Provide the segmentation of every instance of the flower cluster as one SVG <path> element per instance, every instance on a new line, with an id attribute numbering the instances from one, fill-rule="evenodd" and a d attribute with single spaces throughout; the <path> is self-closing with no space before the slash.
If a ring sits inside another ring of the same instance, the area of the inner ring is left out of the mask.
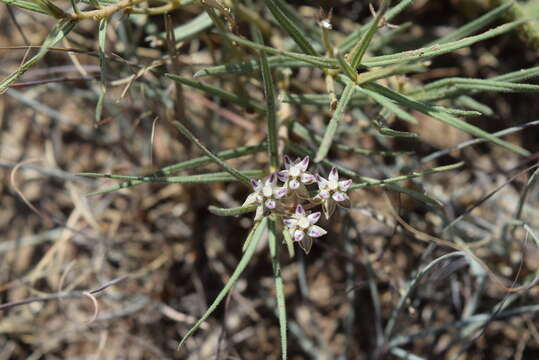
<path id="1" fill-rule="evenodd" d="M 285 229 L 307 254 L 312 247 L 313 238 L 321 237 L 327 233 L 324 229 L 315 224 L 319 221 L 322 213 L 307 211 L 321 204 L 326 219 L 330 218 L 338 205 L 345 208 L 350 208 L 350 201 L 347 192 L 352 184 L 352 180 L 339 180 L 339 175 L 336 168 L 332 168 L 327 179 L 318 174 L 312 174 L 308 172 L 309 160 L 308 156 L 294 162 L 285 154 L 284 159 L 285 169 L 272 174 L 264 180 L 252 179 L 251 183 L 254 191 L 246 199 L 243 206 L 257 205 L 255 222 L 270 214 L 275 214 L 282 219 Z M 309 191 L 307 186 L 317 183 L 318 191 Z"/>

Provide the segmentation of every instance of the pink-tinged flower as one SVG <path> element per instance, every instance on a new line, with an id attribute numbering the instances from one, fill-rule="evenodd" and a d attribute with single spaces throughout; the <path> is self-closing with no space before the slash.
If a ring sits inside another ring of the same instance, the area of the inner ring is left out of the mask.
<path id="1" fill-rule="evenodd" d="M 312 246 L 313 238 L 321 237 L 327 233 L 324 229 L 316 225 L 322 213 L 318 212 L 309 214 L 305 211 L 302 205 L 297 205 L 295 213 L 291 218 L 287 218 L 283 220 L 284 224 L 286 225 L 290 232 L 294 241 L 298 242 L 301 248 L 307 253 L 309 252 Z"/>
<path id="2" fill-rule="evenodd" d="M 242 206 L 248 206 L 256 204 L 258 205 L 255 216 L 255 220 L 259 220 L 267 213 L 272 210 L 276 210 L 279 206 L 278 200 L 284 197 L 288 193 L 288 189 L 285 187 L 277 187 L 277 174 L 273 173 L 263 182 L 258 179 L 250 179 L 254 192 L 249 195 Z"/>
<path id="3" fill-rule="evenodd" d="M 301 198 L 309 198 L 309 193 L 305 186 L 313 183 L 316 181 L 315 176 L 307 172 L 307 170 L 309 163 L 309 156 L 307 156 L 302 159 L 298 158 L 296 162 L 292 162 L 290 158 L 285 154 L 284 159 L 285 170 L 278 172 L 278 177 L 290 191 L 297 193 Z"/>
<path id="4" fill-rule="evenodd" d="M 334 166 L 329 173 L 328 180 L 317 174 L 316 179 L 319 189 L 319 194 L 313 199 L 316 201 L 322 202 L 324 213 L 328 220 L 335 210 L 336 205 L 346 208 L 350 208 L 350 200 L 347 194 L 348 190 L 352 184 L 352 180 L 345 180 L 339 181 L 339 175 L 337 170 Z"/>

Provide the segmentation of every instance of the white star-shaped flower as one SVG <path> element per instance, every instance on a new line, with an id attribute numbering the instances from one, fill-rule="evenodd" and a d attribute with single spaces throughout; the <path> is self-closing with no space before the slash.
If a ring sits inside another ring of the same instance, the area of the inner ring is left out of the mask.
<path id="1" fill-rule="evenodd" d="M 255 221 L 260 219 L 269 211 L 278 209 L 278 200 L 284 197 L 288 193 L 288 189 L 285 187 L 277 187 L 277 174 L 273 173 L 263 182 L 258 179 L 250 179 L 254 192 L 249 195 L 242 206 L 248 206 L 256 204 L 258 205 L 255 217 Z"/>
<path id="2" fill-rule="evenodd" d="M 339 175 L 337 170 L 334 166 L 329 173 L 328 180 L 317 174 L 316 179 L 320 191 L 314 200 L 322 202 L 324 213 L 327 219 L 333 214 L 336 205 L 346 208 L 350 208 L 350 200 L 347 194 L 348 190 L 352 184 L 352 180 L 345 180 L 339 181 Z"/>
<path id="3" fill-rule="evenodd" d="M 320 211 L 310 214 L 306 213 L 302 205 L 297 205 L 295 213 L 291 218 L 287 218 L 283 220 L 284 223 L 287 227 L 292 235 L 294 241 L 298 242 L 301 248 L 307 253 L 309 252 L 312 246 L 313 238 L 321 237 L 327 233 L 324 229 L 316 225 L 321 215 Z"/>
<path id="4" fill-rule="evenodd" d="M 284 159 L 285 170 L 278 172 L 278 177 L 290 191 L 297 193 L 302 198 L 309 198 L 309 193 L 305 186 L 313 183 L 316 181 L 315 176 L 307 172 L 307 170 L 309 163 L 309 156 L 307 156 L 302 159 L 297 158 L 296 162 L 292 162 L 290 158 L 285 154 Z"/>

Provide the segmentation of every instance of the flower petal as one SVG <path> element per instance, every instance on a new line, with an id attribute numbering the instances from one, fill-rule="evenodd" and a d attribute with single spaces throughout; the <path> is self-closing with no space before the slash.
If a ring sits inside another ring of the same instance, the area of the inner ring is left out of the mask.
<path id="1" fill-rule="evenodd" d="M 294 233 L 294 241 L 300 241 L 305 238 L 305 233 L 301 230 L 296 230 Z"/>
<path id="2" fill-rule="evenodd" d="M 316 225 L 313 225 L 309 227 L 307 235 L 314 238 L 320 237 L 328 233 L 327 232 L 322 228 Z"/>
<path id="3" fill-rule="evenodd" d="M 315 177 L 319 187 L 321 189 L 328 186 L 328 181 L 324 178 L 318 174 L 316 174 Z"/>
<path id="4" fill-rule="evenodd" d="M 329 175 L 328 178 L 329 181 L 338 181 L 339 177 L 339 175 L 336 167 L 333 167 L 331 170 Z"/>
<path id="5" fill-rule="evenodd" d="M 308 214 L 309 223 L 312 225 L 316 223 L 317 223 L 320 218 L 321 214 L 320 212 L 316 212 L 309 215 Z"/>
<path id="6" fill-rule="evenodd" d="M 288 191 L 289 190 L 285 187 L 281 187 L 274 190 L 274 196 L 276 199 L 280 199 L 287 195 Z"/>
<path id="7" fill-rule="evenodd" d="M 286 155 L 284 155 L 284 163 L 285 167 L 287 170 L 291 167 L 292 163 L 291 159 Z"/>
<path id="8" fill-rule="evenodd" d="M 305 211 L 302 205 L 297 205 L 295 213 L 296 216 L 300 217 L 305 216 Z"/>
<path id="9" fill-rule="evenodd" d="M 326 190 L 320 190 L 318 194 L 319 197 L 323 199 L 328 199 L 330 197 L 330 193 Z"/>
<path id="10" fill-rule="evenodd" d="M 286 218 L 288 219 L 284 219 L 283 222 L 287 227 L 291 229 L 296 227 L 298 222 L 298 220 L 290 218 Z"/>
<path id="11" fill-rule="evenodd" d="M 278 171 L 277 175 L 280 181 L 285 182 L 287 182 L 286 181 L 288 177 L 288 170 L 284 170 L 279 172 Z"/>
<path id="12" fill-rule="evenodd" d="M 309 163 L 309 156 L 305 156 L 298 165 L 302 171 L 303 172 L 307 170 Z"/>
<path id="13" fill-rule="evenodd" d="M 249 194 L 242 205 L 243 206 L 249 206 L 254 204 L 257 203 L 258 197 L 258 193 L 252 193 L 250 194 Z"/>
<path id="14" fill-rule="evenodd" d="M 338 191 L 340 192 L 337 192 L 333 193 L 332 198 L 334 200 L 337 202 L 341 202 L 346 201 L 347 197 L 348 198 L 346 194 L 342 192 Z"/>
<path id="15" fill-rule="evenodd" d="M 314 183 L 316 179 L 315 178 L 312 174 L 306 173 L 302 173 L 301 178 L 301 182 L 308 185 Z"/>
<path id="16" fill-rule="evenodd" d="M 262 188 L 262 182 L 258 179 L 250 179 L 250 182 L 255 192 L 259 192 Z"/>
<path id="17" fill-rule="evenodd" d="M 268 177 L 266 181 L 266 185 L 270 185 L 272 186 L 276 185 L 277 179 L 277 173 L 274 172 Z"/>
<path id="18" fill-rule="evenodd" d="M 339 190 L 343 192 L 345 192 L 349 189 L 352 184 L 353 183 L 351 179 L 349 179 L 347 180 L 339 181 Z"/>
<path id="19" fill-rule="evenodd" d="M 272 196 L 273 194 L 273 188 L 270 183 L 269 185 L 266 181 L 266 183 L 262 189 L 262 194 L 264 197 L 268 197 L 268 198 Z"/>

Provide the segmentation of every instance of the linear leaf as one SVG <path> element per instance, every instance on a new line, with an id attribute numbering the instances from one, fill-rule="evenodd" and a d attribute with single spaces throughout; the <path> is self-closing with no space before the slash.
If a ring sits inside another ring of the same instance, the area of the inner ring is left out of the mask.
<path id="1" fill-rule="evenodd" d="M 197 175 L 166 177 L 146 177 L 132 176 L 112 175 L 88 173 L 80 173 L 79 176 L 118 179 L 124 180 L 137 181 L 141 183 L 161 183 L 178 184 L 201 183 L 223 182 L 232 181 L 237 181 L 238 179 L 226 172 L 220 172 L 216 173 L 204 174 Z M 259 170 L 245 170 L 238 173 L 250 178 L 260 178 L 265 175 L 265 171 Z M 110 192 L 108 188 L 90 193 L 86 196 L 91 196 L 98 195 Z"/>
<path id="2" fill-rule="evenodd" d="M 27 10 L 28 10 L 39 13 L 45 14 L 49 14 L 49 12 L 44 9 L 39 5 L 33 1 L 17 0 L 0 0 L 0 2 Z"/>
<path id="3" fill-rule="evenodd" d="M 265 230 L 266 230 L 267 218 L 265 218 L 257 224 L 251 229 L 252 238 L 241 259 L 228 281 L 207 310 L 195 324 L 184 336 L 179 343 L 178 350 L 184 343 L 202 324 L 215 310 L 219 305 L 231 289 L 238 279 L 241 274 L 244 270 L 253 256 L 259 242 L 263 235 Z"/>
<path id="4" fill-rule="evenodd" d="M 378 29 L 378 25 L 386 11 L 389 5 L 390 0 L 383 0 L 381 6 L 376 15 L 374 19 L 368 27 L 368 29 L 361 39 L 357 44 L 355 48 L 351 51 L 350 56 L 351 57 L 350 64 L 353 69 L 357 69 L 361 63 L 361 61 L 367 50 L 371 42 L 374 35 Z"/>
<path id="5" fill-rule="evenodd" d="M 209 15 L 205 11 L 199 15 L 186 23 L 181 25 L 174 28 L 174 37 L 177 42 L 188 40 L 193 37 L 205 30 L 212 27 L 213 23 Z M 166 32 L 161 32 L 158 36 L 163 39 L 167 38 L 166 37 Z"/>
<path id="6" fill-rule="evenodd" d="M 528 151 L 518 146 L 502 140 L 475 126 L 467 123 L 451 115 L 436 109 L 432 105 L 420 102 L 375 83 L 371 83 L 363 86 L 394 100 L 401 105 L 421 112 L 472 135 L 482 138 L 505 148 L 511 151 L 524 156 L 530 155 Z"/>
<path id="7" fill-rule="evenodd" d="M 459 168 L 463 166 L 465 162 L 460 162 L 454 164 L 432 168 L 417 172 L 413 172 L 409 174 L 389 178 L 381 180 L 371 181 L 358 184 L 355 184 L 350 187 L 350 190 L 354 190 L 362 188 L 368 186 L 381 185 L 393 183 L 407 180 L 431 174 L 454 170 Z"/>
<path id="8" fill-rule="evenodd" d="M 348 146 L 343 144 L 336 143 L 334 142 L 331 147 L 342 151 L 359 154 L 367 156 L 376 155 L 390 157 L 400 156 L 413 154 L 413 152 L 382 151 L 376 150 L 372 150 L 361 148 Z M 294 134 L 302 138 L 303 140 L 308 141 L 314 139 L 316 143 L 320 143 L 322 141 L 322 137 L 313 134 L 302 125 L 296 121 L 292 125 L 292 130 Z"/>
<path id="9" fill-rule="evenodd" d="M 284 93 L 281 98 L 283 103 L 289 103 L 301 105 L 307 105 L 326 106 L 331 104 L 331 98 L 326 94 L 304 94 Z M 369 104 L 371 102 L 365 94 L 355 93 L 349 103 L 354 106 L 363 105 Z"/>
<path id="10" fill-rule="evenodd" d="M 258 50 L 262 50 L 267 52 L 267 53 L 286 56 L 290 58 L 303 61 L 322 68 L 338 68 L 338 61 L 334 59 L 327 58 L 320 56 L 315 56 L 281 50 L 266 46 L 261 45 L 256 43 L 239 37 L 228 33 L 218 33 L 223 37 L 227 38 L 242 45 Z"/>
<path id="11" fill-rule="evenodd" d="M 455 50 L 469 46 L 481 41 L 503 34 L 512 30 L 523 24 L 525 21 L 515 21 L 497 27 L 483 33 L 456 41 L 443 44 L 437 44 L 424 48 L 387 55 L 372 57 L 364 60 L 362 64 L 369 67 L 390 65 L 392 64 L 422 60 L 434 57 L 451 52 Z"/>
<path id="12" fill-rule="evenodd" d="M 218 97 L 222 99 L 241 106 L 252 109 L 259 113 L 264 113 L 265 111 L 264 107 L 263 107 L 254 100 L 244 96 L 240 96 L 217 87 L 197 81 L 192 79 L 169 73 L 165 73 L 165 76 L 173 80 L 194 88 L 198 89 L 205 92 Z"/>
<path id="13" fill-rule="evenodd" d="M 47 53 L 51 47 L 61 40 L 73 29 L 77 22 L 76 21 L 60 20 L 51 30 L 47 38 L 46 38 L 39 51 L 36 55 L 24 63 L 14 72 L 0 82 L 0 94 L 2 94 L 8 89 L 9 85 L 28 70 L 33 65 L 43 58 Z"/>
<path id="14" fill-rule="evenodd" d="M 260 71 L 259 61 L 255 60 L 242 62 L 215 66 L 199 70 L 192 76 L 195 78 L 206 76 L 210 76 L 228 74 L 247 74 Z M 310 67 L 314 67 L 315 65 L 300 60 L 292 59 L 286 56 L 273 56 L 268 58 L 268 61 L 270 68 L 280 67 L 287 68 Z"/>
<path id="15" fill-rule="evenodd" d="M 315 50 L 311 45 L 310 42 L 294 20 L 289 18 L 282 10 L 277 3 L 273 0 L 267 0 L 265 3 L 268 8 L 271 12 L 277 21 L 286 31 L 292 38 L 296 43 L 306 54 L 314 56 L 319 56 Z"/>
<path id="16" fill-rule="evenodd" d="M 237 170 L 231 167 L 225 163 L 202 144 L 184 125 L 177 121 L 173 121 L 172 124 L 181 133 L 198 147 L 219 166 L 224 170 L 236 178 L 246 186 L 250 186 L 250 182 L 248 178 Z"/>
<path id="17" fill-rule="evenodd" d="M 339 48 L 340 52 L 346 52 L 353 48 L 354 45 L 358 42 L 361 37 L 369 28 L 374 21 L 374 18 L 366 24 L 361 27 L 349 35 L 340 43 Z M 386 19 L 388 22 L 405 9 L 409 5 L 414 1 L 412 0 L 401 0 L 399 4 L 395 5 L 394 7 L 387 11 Z"/>
<path id="18" fill-rule="evenodd" d="M 340 165 L 326 159 L 321 162 L 324 166 L 332 167 L 336 167 L 340 173 L 341 173 L 345 176 L 357 181 L 360 181 L 375 185 L 378 185 L 382 187 L 405 194 L 415 199 L 428 205 L 440 208 L 444 205 L 441 202 L 432 198 L 421 192 L 410 189 L 410 188 L 393 183 L 379 184 L 379 180 L 361 175 Z M 308 155 L 313 156 L 311 152 L 304 149 L 293 144 L 288 144 L 287 149 L 293 153 L 302 156 Z"/>
<path id="19" fill-rule="evenodd" d="M 143 176 L 148 178 L 159 177 L 164 177 L 180 171 L 195 169 L 213 162 L 211 158 L 207 156 L 203 156 L 201 157 L 195 158 L 182 162 L 168 166 Z M 235 149 L 222 151 L 216 154 L 221 160 L 225 160 L 239 157 L 259 152 L 266 148 L 266 144 L 259 144 L 261 145 L 240 147 Z M 135 180 L 128 180 L 130 181 L 123 182 L 119 184 L 99 191 L 100 194 L 108 193 L 120 190 L 121 189 L 139 185 L 145 183 L 145 181 Z M 96 174 L 100 176 L 93 176 L 96 177 L 107 177 L 107 174 Z"/>
<path id="20" fill-rule="evenodd" d="M 470 35 L 483 28 L 493 22 L 497 19 L 509 8 L 514 4 L 510 2 L 509 3 L 503 4 L 495 8 L 478 18 L 458 28 L 457 30 L 434 41 L 432 43 L 442 44 L 457 40 Z"/>
<path id="21" fill-rule="evenodd" d="M 279 256 L 279 248 L 277 240 L 275 222 L 272 220 L 268 220 L 268 240 L 275 282 L 276 298 L 278 313 L 280 330 L 280 334 L 282 358 L 283 360 L 287 360 L 287 324 L 286 307 L 284 289 Z"/>
<path id="22" fill-rule="evenodd" d="M 397 105 L 395 101 L 379 93 L 380 92 L 373 91 L 364 87 L 357 86 L 356 89 L 358 92 L 362 93 L 371 98 L 392 113 L 393 113 L 402 119 L 407 121 L 413 124 L 417 124 L 418 123 L 415 117 L 410 114 L 404 110 L 398 105 Z"/>
<path id="23" fill-rule="evenodd" d="M 108 22 L 108 18 L 104 18 L 100 20 L 99 26 L 98 41 L 98 46 L 99 64 L 101 72 L 100 86 L 100 90 L 98 100 L 96 104 L 95 117 L 95 124 L 99 123 L 101 120 L 105 96 L 107 91 L 106 82 L 107 77 L 106 64 L 106 55 L 105 51 L 106 41 L 106 34 Z"/>
<path id="24" fill-rule="evenodd" d="M 354 83 L 350 82 L 351 83 L 347 84 L 340 98 L 334 113 L 327 127 L 322 140 L 314 161 L 319 162 L 323 160 L 326 156 L 330 148 L 338 126 L 338 124 L 342 117 L 354 92 L 356 87 Z"/>
<path id="25" fill-rule="evenodd" d="M 255 211 L 257 207 L 257 205 L 247 206 L 243 207 L 227 208 L 220 208 L 212 205 L 208 207 L 208 210 L 213 214 L 219 216 L 235 216 Z"/>
<path id="26" fill-rule="evenodd" d="M 266 118 L 268 133 L 268 152 L 270 159 L 270 163 L 272 167 L 272 171 L 278 171 L 279 163 L 277 137 L 277 108 L 274 85 L 270 69 L 265 51 L 260 51 L 260 64 L 262 75 L 262 79 L 264 87 L 264 93 L 266 100 Z M 253 24 L 252 31 L 257 42 L 263 45 L 263 39 L 262 34 L 258 28 Z"/>

